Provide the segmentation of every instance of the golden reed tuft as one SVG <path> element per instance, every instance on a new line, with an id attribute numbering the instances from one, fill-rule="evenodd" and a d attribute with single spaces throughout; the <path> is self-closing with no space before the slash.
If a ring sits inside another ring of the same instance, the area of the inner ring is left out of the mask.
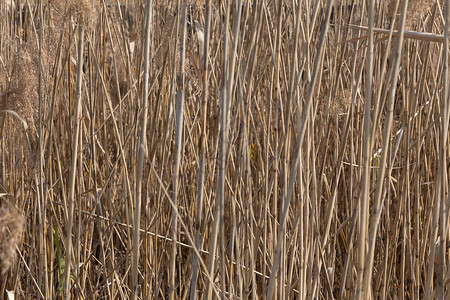
<path id="1" fill-rule="evenodd" d="M 16 246 L 20 243 L 22 235 L 24 224 L 24 220 L 22 216 L 18 210 L 6 199 L 0 198 L 0 274 L 5 274 L 9 269 L 14 262 L 16 258 Z"/>

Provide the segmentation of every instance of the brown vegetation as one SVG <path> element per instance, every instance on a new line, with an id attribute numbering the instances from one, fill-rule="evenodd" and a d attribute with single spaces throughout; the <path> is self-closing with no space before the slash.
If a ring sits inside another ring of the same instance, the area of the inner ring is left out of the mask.
<path id="1" fill-rule="evenodd" d="M 240 298 L 287 299 L 425 299 L 450 297 L 450 277 L 448 172 L 450 168 L 448 82 L 445 65 L 446 1 L 409 1 L 407 13 L 402 11 L 404 1 L 357 1 L 336 1 L 331 23 L 327 8 L 332 1 L 174 1 L 164 0 L 152 1 L 150 26 L 146 26 L 147 1 L 33 0 L 21 8 L 0 3 L 0 269 L 0 300 L 11 290 L 17 299 L 130 299 Z M 369 17 L 374 14 L 375 35 L 370 34 Z M 403 40 L 402 29 L 412 31 Z"/>

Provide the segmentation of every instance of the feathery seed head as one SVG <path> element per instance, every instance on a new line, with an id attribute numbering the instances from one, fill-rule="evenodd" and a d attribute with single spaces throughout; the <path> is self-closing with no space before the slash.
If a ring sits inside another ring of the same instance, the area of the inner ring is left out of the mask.
<path id="1" fill-rule="evenodd" d="M 24 221 L 19 211 L 6 199 L 0 198 L 0 273 L 5 274 L 11 266 L 16 258 L 16 247 L 20 242 L 24 225 Z"/>

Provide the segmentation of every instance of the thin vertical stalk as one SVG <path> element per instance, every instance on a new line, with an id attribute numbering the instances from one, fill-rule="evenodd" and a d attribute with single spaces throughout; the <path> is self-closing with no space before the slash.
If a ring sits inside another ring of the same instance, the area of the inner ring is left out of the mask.
<path id="1" fill-rule="evenodd" d="M 229 63 L 228 58 L 229 37 L 228 33 L 230 9 L 230 1 L 226 1 L 226 9 L 225 20 L 223 30 L 223 53 L 221 89 L 221 102 L 220 125 L 220 139 L 218 165 L 219 170 L 216 194 L 216 199 L 214 211 L 214 220 L 209 248 L 208 269 L 208 274 L 214 274 L 215 262 L 215 257 L 217 246 L 217 240 L 219 231 L 223 227 L 224 211 L 225 183 L 227 156 L 228 138 L 229 125 L 228 118 L 228 110 L 230 101 L 227 89 L 228 85 L 228 67 Z M 207 281 L 205 290 L 204 299 L 211 299 L 212 293 L 212 282 Z M 224 297 L 224 290 L 222 290 L 222 297 Z M 225 278 L 221 278 L 221 282 L 225 280 Z M 220 268 L 224 268 L 223 264 Z"/>
<path id="2" fill-rule="evenodd" d="M 273 114 L 274 137 L 273 137 L 275 153 L 275 168 L 273 168 L 273 186 L 275 187 L 273 190 L 273 204 L 271 213 L 273 214 L 273 218 L 277 219 L 278 188 L 279 166 L 279 155 L 280 151 L 279 146 L 279 110 L 281 109 L 282 103 L 280 79 L 281 59 L 281 53 L 282 37 L 283 33 L 282 29 L 283 11 L 283 0 L 280 0 L 278 4 L 277 30 L 276 37 L 276 44 L 274 68 L 275 86 L 274 84 L 275 92 L 275 96 L 273 97 L 275 104 L 275 108 L 272 113 L 272 98 L 270 99 L 269 114 Z M 273 228 L 271 229 L 273 233 L 273 247 L 276 247 L 277 236 L 276 235 L 276 230 L 277 222 L 274 222 Z M 266 176 L 268 179 L 268 171 L 269 165 L 267 165 Z M 269 145 L 265 151 L 269 152 Z M 268 197 L 265 201 L 269 201 Z M 265 274 L 266 269 L 265 267 L 264 272 Z M 269 122 L 270 124 L 270 119 L 268 117 Z M 269 137 L 268 142 L 269 144 Z"/>
<path id="3" fill-rule="evenodd" d="M 172 249 L 170 263 L 170 270 L 169 279 L 170 283 L 169 292 L 169 300 L 175 300 L 175 277 L 176 273 L 175 270 L 177 250 L 177 217 L 176 210 L 178 203 L 178 191 L 181 156 L 181 151 L 184 147 L 182 139 L 183 133 L 184 105 L 185 97 L 184 93 L 185 87 L 185 75 L 184 77 L 186 46 L 187 20 L 186 16 L 187 10 L 187 1 L 185 0 L 183 5 L 182 16 L 182 22 L 181 26 L 182 30 L 182 38 L 180 46 L 180 68 L 177 77 L 177 82 L 178 90 L 177 94 L 176 113 L 175 149 L 175 154 L 173 164 L 173 174 L 172 178 L 173 182 L 172 200 L 175 207 L 172 211 Z"/>
<path id="4" fill-rule="evenodd" d="M 81 123 L 82 103 L 81 93 L 82 83 L 83 54 L 84 42 L 84 28 L 80 17 L 79 23 L 78 42 L 77 76 L 76 87 L 76 99 L 75 114 L 76 112 L 75 122 L 73 130 L 73 143 L 72 162 L 69 181 L 69 200 L 68 198 L 69 211 L 67 223 L 67 228 L 66 247 L 67 251 L 65 264 L 64 279 L 64 297 L 66 300 L 70 299 L 70 273 L 72 261 L 72 235 L 73 219 L 74 203 L 76 172 L 78 157 L 78 146 Z"/>
<path id="5" fill-rule="evenodd" d="M 284 236 L 286 228 L 286 223 L 293 192 L 295 179 L 297 174 L 297 168 L 300 157 L 301 148 L 305 134 L 307 126 L 306 126 L 310 115 L 315 115 L 310 113 L 310 109 L 312 108 L 312 100 L 315 88 L 316 81 L 321 70 L 325 41 L 326 36 L 329 28 L 329 22 L 334 1 L 332 0 L 328 0 L 326 15 L 323 25 L 319 40 L 317 56 L 315 61 L 311 81 L 308 87 L 306 103 L 303 109 L 302 117 L 298 134 L 297 144 L 295 149 L 294 156 L 290 170 L 288 187 L 286 196 L 283 200 L 283 208 L 280 220 L 280 224 L 277 237 L 278 236 L 279 239 L 275 251 L 274 260 L 269 281 L 267 296 L 268 300 L 272 299 L 275 286 L 275 282 L 276 276 L 280 262 L 281 254 L 281 249 L 282 239 L 280 237 Z"/>
<path id="6" fill-rule="evenodd" d="M 253 180 L 250 162 L 249 141 L 249 134 L 248 130 L 250 122 L 250 113 L 251 99 L 255 83 L 254 77 L 259 49 L 257 45 L 260 38 L 264 12 L 266 10 L 264 1 L 261 1 L 257 9 L 253 15 L 253 30 L 251 34 L 251 38 L 248 52 L 250 57 L 247 62 L 244 75 L 247 79 L 246 94 L 239 97 L 242 115 L 241 127 L 242 147 L 242 163 L 241 167 L 244 172 L 242 180 L 245 186 L 245 190 L 242 194 L 246 200 L 245 205 L 245 217 L 248 223 L 247 234 L 249 241 L 244 255 L 243 264 L 249 266 L 246 273 L 247 280 L 241 283 L 248 285 L 244 289 L 250 289 L 252 294 L 252 299 L 256 298 L 256 290 L 248 286 L 256 286 L 255 269 L 255 241 L 253 202 L 253 196 L 251 192 L 253 188 Z M 242 3 L 237 3 L 241 8 L 238 9 L 235 21 L 233 49 L 231 55 L 230 76 L 228 92 L 231 101 L 233 97 L 232 94 L 234 83 L 234 73 L 236 58 L 237 43 L 239 39 L 239 27 L 238 22 L 240 18 Z M 235 204 L 233 201 L 232 206 L 233 211 L 235 212 Z M 237 244 L 236 251 L 240 248 Z"/>
<path id="7" fill-rule="evenodd" d="M 284 150 L 282 158 L 282 166 L 283 197 L 286 197 L 288 186 L 288 175 L 289 155 L 291 151 L 291 132 L 292 130 L 290 126 L 291 122 L 291 111 L 296 99 L 294 99 L 295 91 L 295 84 L 297 81 L 298 63 L 297 59 L 298 55 L 299 43 L 302 18 L 296 17 L 293 48 L 290 69 L 290 75 L 288 95 L 287 99 L 284 131 L 283 139 L 284 137 Z M 277 292 L 277 285 L 275 288 L 274 293 L 282 299 L 283 299 L 283 294 L 285 282 L 285 278 L 283 266 L 286 264 L 280 263 L 279 282 L 278 287 L 281 291 Z M 285 249 L 286 242 L 284 236 L 278 236 L 274 243 L 278 244 L 279 243 L 278 239 L 281 239 L 283 242 L 280 249 L 280 255 L 285 256 Z M 296 16 L 300 16 L 301 12 L 302 4 L 300 0 L 297 4 L 296 12 Z M 280 211 L 284 210 L 284 206 L 281 206 Z M 284 202 L 279 202 L 283 205 L 284 205 Z"/>
<path id="8" fill-rule="evenodd" d="M 38 84 L 39 102 L 39 122 L 38 126 L 39 144 L 39 173 L 38 188 L 40 216 L 40 234 L 39 239 L 40 239 L 41 263 L 44 280 L 44 292 L 45 298 L 49 298 L 49 288 L 47 264 L 47 253 L 44 241 L 45 237 L 46 211 L 44 186 L 43 179 L 44 181 L 43 168 L 43 150 L 44 146 L 43 133 L 43 96 L 44 92 L 43 87 L 43 76 L 42 59 L 43 37 L 43 15 L 42 0 L 40 0 L 38 4 L 39 10 L 39 25 L 40 29 L 39 34 L 39 44 L 38 53 L 39 61 L 38 76 L 39 80 Z"/>
<path id="9" fill-rule="evenodd" d="M 440 202 L 439 219 L 439 238 L 440 236 L 438 253 L 439 257 L 439 265 L 437 281 L 437 287 L 436 294 L 438 299 L 444 299 L 444 294 L 446 278 L 446 264 L 448 264 L 446 257 L 447 248 L 446 244 L 448 219 L 447 218 L 448 213 L 447 208 L 448 183 L 447 170 L 448 133 L 449 119 L 449 87 L 448 82 L 449 78 L 448 61 L 449 52 L 450 8 L 450 0 L 445 0 L 445 38 L 443 56 L 443 86 L 442 103 L 441 132 L 439 158 L 438 171 L 438 179 L 440 190 L 436 190 L 436 194 L 440 197 L 436 197 L 438 202 Z M 431 244 L 435 244 L 434 239 Z"/>
<path id="10" fill-rule="evenodd" d="M 365 256 L 365 251 L 369 202 L 370 178 L 370 167 L 371 145 L 371 116 L 372 94 L 372 86 L 374 35 L 374 0 L 368 0 L 368 24 L 369 28 L 368 33 L 368 39 L 366 78 L 365 95 L 364 120 L 363 156 L 363 176 L 361 182 L 361 189 L 359 209 L 359 228 L 358 251 L 357 274 L 357 282 L 356 299 L 362 299 L 364 296 L 364 288 L 363 284 Z"/>
<path id="11" fill-rule="evenodd" d="M 376 234 L 380 217 L 381 210 L 383 205 L 382 197 L 386 171 L 389 153 L 388 154 L 393 119 L 395 98 L 402 51 L 403 45 L 403 36 L 408 1 L 407 0 L 403 2 L 401 19 L 399 25 L 399 30 L 394 57 L 394 67 L 391 80 L 391 87 L 388 96 L 387 109 L 386 107 L 387 113 L 384 128 L 383 141 L 381 157 L 379 164 L 377 184 L 374 202 L 373 214 L 371 222 L 368 244 L 369 247 L 366 259 L 362 266 L 365 270 L 364 281 L 364 291 L 368 292 L 370 286 L 371 280 L 374 256 Z M 388 175 L 391 174 L 389 170 Z"/>
<path id="12" fill-rule="evenodd" d="M 138 156 L 136 176 L 136 182 L 134 216 L 132 261 L 132 295 L 131 299 L 135 300 L 138 299 L 137 291 L 138 287 L 139 250 L 140 238 L 140 220 L 141 208 L 142 188 L 143 166 L 147 146 L 146 139 L 148 112 L 149 67 L 150 63 L 150 38 L 152 14 L 152 0 L 148 0 L 146 10 L 146 22 L 144 48 L 144 70 L 142 86 L 141 113 L 140 119 L 141 127 L 138 145 Z"/>
<path id="13" fill-rule="evenodd" d="M 205 179 L 205 151 L 207 132 L 207 110 L 208 88 L 208 62 L 210 38 L 211 10 L 211 0 L 207 0 L 206 5 L 206 13 L 205 26 L 204 39 L 203 60 L 202 64 L 203 72 L 203 83 L 202 106 L 201 110 L 202 116 L 202 130 L 200 138 L 199 163 L 198 185 L 197 192 L 197 212 L 195 230 L 195 246 L 198 250 L 201 245 L 201 231 L 202 215 L 204 196 L 203 192 Z M 194 253 L 193 262 L 193 271 L 190 289 L 190 299 L 195 300 L 197 296 L 196 292 L 198 275 L 198 262 L 199 258 L 196 253 Z"/>
<path id="14" fill-rule="evenodd" d="M 236 202 L 234 196 L 231 200 L 231 233 L 230 237 L 231 241 L 230 248 L 230 256 L 229 260 L 232 261 L 233 259 L 233 255 L 235 255 L 236 262 L 237 268 L 237 277 L 238 295 L 242 296 L 244 293 L 242 270 L 240 267 L 242 259 L 241 256 L 241 252 L 237 233 L 236 210 Z M 234 36 L 232 49 L 230 56 L 230 67 L 229 72 L 230 76 L 229 79 L 228 94 L 233 95 L 234 88 L 235 72 L 236 60 L 238 56 L 237 48 L 241 39 L 239 38 L 240 32 L 240 28 L 242 13 L 243 5 L 242 0 L 236 2 L 237 8 L 235 15 L 235 22 L 233 36 Z M 229 284 L 229 292 L 231 296 L 233 285 Z M 231 271 L 230 278 L 234 276 Z M 253 249 L 253 245 L 252 242 L 250 248 Z M 230 96 L 230 101 L 232 100 L 232 96 Z"/>

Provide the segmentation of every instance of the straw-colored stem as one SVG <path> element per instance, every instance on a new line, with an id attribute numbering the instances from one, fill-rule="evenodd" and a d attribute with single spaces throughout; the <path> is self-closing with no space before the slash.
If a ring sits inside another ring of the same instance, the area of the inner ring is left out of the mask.
<path id="1" fill-rule="evenodd" d="M 77 71 L 76 96 L 75 113 L 75 118 L 73 132 L 72 162 L 69 183 L 69 189 L 68 208 L 69 210 L 67 224 L 66 251 L 67 251 L 65 265 L 65 269 L 63 277 L 64 279 L 64 299 L 71 299 L 70 289 L 71 287 L 71 282 L 70 278 L 72 265 L 72 257 L 73 253 L 72 242 L 72 229 L 74 220 L 73 215 L 75 199 L 75 186 L 78 156 L 79 139 L 81 123 L 82 103 L 81 91 L 82 85 L 82 72 L 84 56 L 83 54 L 84 42 L 84 29 L 82 24 L 80 21 L 78 33 L 78 48 Z"/>
<path id="2" fill-rule="evenodd" d="M 310 110 L 312 106 L 312 99 L 313 97 L 315 84 L 321 70 L 319 69 L 322 63 L 322 59 L 324 48 L 325 39 L 329 26 L 329 21 L 331 14 L 331 12 L 334 2 L 333 0 L 329 0 L 327 6 L 326 15 L 323 28 L 319 38 L 318 53 L 314 65 L 312 76 L 308 88 L 307 96 L 298 133 L 297 143 L 289 174 L 289 182 L 287 190 L 287 194 L 283 197 L 282 212 L 280 219 L 280 224 L 277 236 L 280 237 L 284 236 L 285 232 L 286 222 L 289 210 L 293 192 L 295 179 L 297 174 L 297 168 L 300 156 L 300 152 L 306 130 L 306 126 L 310 115 Z M 275 286 L 275 280 L 280 262 L 282 240 L 278 240 L 277 244 L 268 287 L 267 296 L 269 300 L 272 299 Z"/>
<path id="3" fill-rule="evenodd" d="M 371 116 L 372 94 L 373 58 L 373 52 L 374 34 L 373 30 L 374 24 L 374 0 L 369 0 L 368 13 L 369 30 L 368 39 L 366 78 L 365 95 L 364 118 L 363 156 L 363 167 L 364 169 L 361 181 L 361 189 L 359 201 L 359 224 L 357 274 L 356 299 L 364 299 L 369 296 L 365 292 L 363 284 L 364 268 L 366 249 L 366 236 L 368 219 L 370 180 L 370 168 L 371 146 Z"/>
<path id="4" fill-rule="evenodd" d="M 436 193 L 440 196 L 435 199 L 440 202 L 439 219 L 439 234 L 438 253 L 439 265 L 437 278 L 436 291 L 437 299 L 445 299 L 445 290 L 448 280 L 448 271 L 445 269 L 448 268 L 448 250 L 447 246 L 448 230 L 448 199 L 448 186 L 449 188 L 447 171 L 448 155 L 448 133 L 450 113 L 449 102 L 449 69 L 448 71 L 449 55 L 450 19 L 450 0 L 445 0 L 445 38 L 443 56 L 443 85 L 442 102 L 441 131 L 439 154 L 438 180 L 440 188 Z M 434 240 L 431 241 L 434 245 Z"/>
<path id="5" fill-rule="evenodd" d="M 178 205 L 178 198 L 179 178 L 181 158 L 181 153 L 184 148 L 184 144 L 182 140 L 183 136 L 183 128 L 185 97 L 185 79 L 184 72 L 185 68 L 187 21 L 187 1 L 185 0 L 183 4 L 182 12 L 181 33 L 182 34 L 180 48 L 180 63 L 177 78 L 177 86 L 178 88 L 176 104 L 175 137 L 175 144 L 173 165 L 172 186 L 172 200 L 176 208 Z M 174 300 L 176 296 L 176 287 L 175 283 L 177 256 L 177 234 L 178 220 L 175 209 L 172 212 L 172 240 L 173 240 L 170 264 L 170 271 L 169 278 L 170 282 L 169 299 Z"/>
<path id="6" fill-rule="evenodd" d="M 38 126 L 39 144 L 39 165 L 37 185 L 38 185 L 39 197 L 40 234 L 39 238 L 40 240 L 40 250 L 43 255 L 41 255 L 41 262 L 43 282 L 44 288 L 45 298 L 49 298 L 49 280 L 47 266 L 48 266 L 47 259 L 47 253 L 45 250 L 44 236 L 45 230 L 44 225 L 46 222 L 46 194 L 44 191 L 44 183 L 43 164 L 44 156 L 43 124 L 44 110 L 43 112 L 44 98 L 44 91 L 43 84 L 44 80 L 43 75 L 43 63 L 42 59 L 43 43 L 43 15 L 42 0 L 40 0 L 38 4 L 39 10 L 39 25 L 41 29 L 39 32 L 39 48 L 38 52 L 39 60 L 39 92 L 39 122 Z"/>
<path id="7" fill-rule="evenodd" d="M 229 36 L 228 31 L 229 25 L 230 5 L 230 1 L 226 2 L 225 21 L 223 27 L 223 51 L 222 74 L 221 92 L 220 135 L 220 143 L 218 163 L 219 172 L 218 176 L 216 196 L 214 208 L 214 218 L 209 246 L 208 271 L 209 274 L 214 274 L 217 245 L 217 240 L 219 231 L 223 232 L 222 228 L 224 219 L 225 183 L 227 156 L 228 139 L 229 123 L 228 119 L 229 115 L 228 111 L 230 99 L 230 95 L 228 93 L 228 68 L 229 62 L 228 58 Z M 212 282 L 207 281 L 205 290 L 204 299 L 211 299 L 212 295 Z M 223 248 L 224 250 L 221 237 L 221 255 L 224 255 Z M 222 283 L 226 278 L 221 278 Z M 221 271 L 224 267 L 221 263 Z M 222 290 L 222 296 L 224 296 L 224 290 Z M 219 273 L 223 275 L 223 271 Z"/>
<path id="8" fill-rule="evenodd" d="M 150 65 L 150 35 L 152 28 L 152 0 L 148 0 L 146 8 L 146 20 L 144 50 L 144 72 L 142 80 L 141 108 L 140 125 L 140 133 L 138 143 L 138 156 L 136 176 L 136 184 L 134 210 L 133 245 L 132 266 L 131 270 L 132 274 L 132 294 L 131 298 L 134 300 L 138 299 L 139 264 L 140 232 L 141 205 L 142 193 L 142 182 L 144 162 L 147 150 L 147 140 L 146 136 L 147 132 L 148 110 L 149 71 Z"/>
<path id="9" fill-rule="evenodd" d="M 206 15 L 204 35 L 204 43 L 202 63 L 203 72 L 202 74 L 203 78 L 202 79 L 203 85 L 201 110 L 202 116 L 201 134 L 200 139 L 198 184 L 197 191 L 197 210 L 195 230 L 195 247 L 200 250 L 201 242 L 201 229 L 204 195 L 205 173 L 205 166 L 207 127 L 207 114 L 208 86 L 208 62 L 210 42 L 211 12 L 211 0 L 207 0 L 206 5 Z M 195 252 L 193 258 L 193 268 L 190 289 L 190 299 L 193 300 L 197 299 L 197 295 L 198 265 L 199 258 Z"/>

